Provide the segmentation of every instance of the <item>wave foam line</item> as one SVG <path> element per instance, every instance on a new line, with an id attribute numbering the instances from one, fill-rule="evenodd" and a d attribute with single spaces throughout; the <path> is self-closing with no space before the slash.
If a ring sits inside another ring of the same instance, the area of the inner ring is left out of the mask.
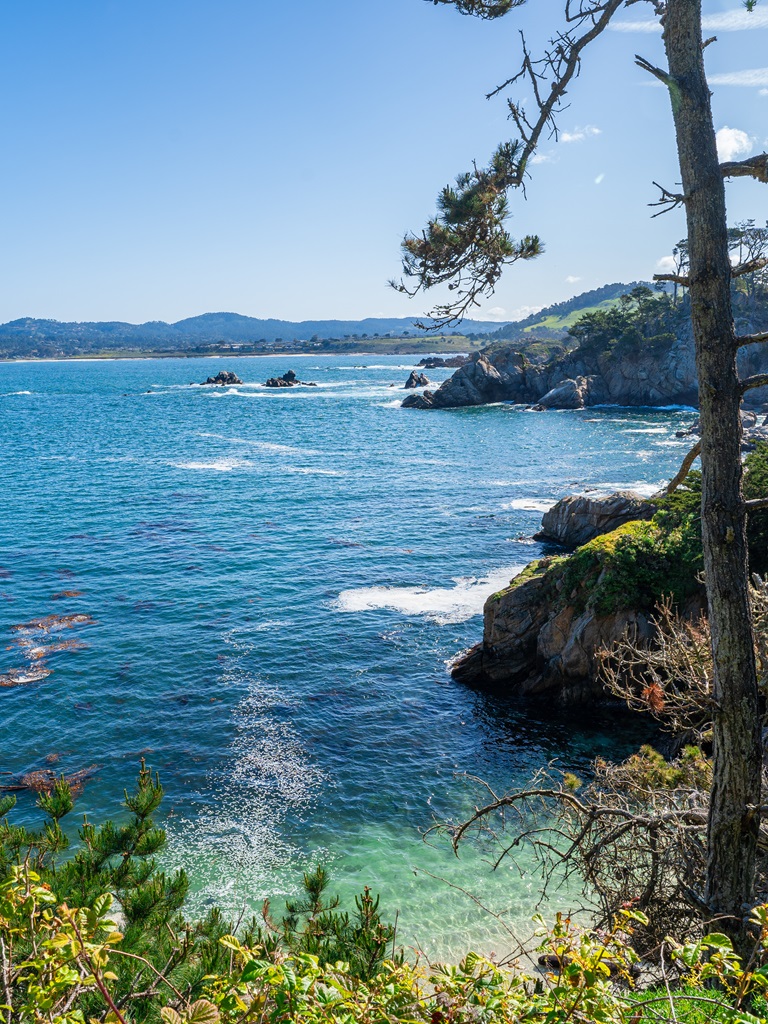
<path id="1" fill-rule="evenodd" d="M 357 612 L 386 609 L 414 616 L 423 616 L 441 625 L 462 622 L 482 613 L 484 604 L 489 595 L 509 585 L 510 580 L 522 571 L 524 565 L 515 565 L 501 568 L 481 578 L 470 577 L 454 579 L 454 586 L 445 588 L 373 586 L 342 591 L 334 603 L 336 608 L 343 612 Z"/>

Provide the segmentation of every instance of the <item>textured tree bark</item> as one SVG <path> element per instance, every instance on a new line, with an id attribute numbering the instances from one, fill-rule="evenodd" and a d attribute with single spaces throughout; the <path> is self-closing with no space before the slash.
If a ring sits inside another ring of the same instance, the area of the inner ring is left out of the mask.
<path id="1" fill-rule="evenodd" d="M 732 318 L 724 184 L 718 157 L 703 58 L 700 0 L 668 0 L 663 24 L 669 75 L 667 82 L 671 98 L 688 227 L 691 305 L 699 382 L 703 479 L 702 526 L 706 583 L 714 658 L 714 778 L 708 826 L 708 855 L 705 899 L 717 921 L 712 928 L 743 938 L 745 911 L 752 901 L 761 786 L 761 742 L 758 697 L 749 602 L 744 506 L 741 493 L 740 416 L 741 395 L 736 366 L 737 341 Z"/>

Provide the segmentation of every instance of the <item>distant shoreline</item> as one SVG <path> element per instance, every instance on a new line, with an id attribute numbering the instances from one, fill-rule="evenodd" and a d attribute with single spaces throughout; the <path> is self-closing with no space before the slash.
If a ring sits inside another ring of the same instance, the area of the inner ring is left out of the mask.
<path id="1" fill-rule="evenodd" d="M 397 349 L 314 349 L 310 351 L 290 350 L 262 352 L 193 352 L 183 351 L 173 352 L 163 351 L 131 352 L 124 354 L 112 352 L 51 356 L 30 356 L 0 357 L 0 364 L 10 364 L 48 362 L 78 362 L 131 361 L 155 359 L 226 359 L 260 358 L 273 359 L 306 358 L 322 356 L 367 356 L 371 357 L 392 356 L 423 356 L 435 355 L 444 356 L 465 355 L 479 350 L 479 346 L 467 345 L 467 339 L 462 337 L 463 345 L 430 346 L 423 342 Z"/>

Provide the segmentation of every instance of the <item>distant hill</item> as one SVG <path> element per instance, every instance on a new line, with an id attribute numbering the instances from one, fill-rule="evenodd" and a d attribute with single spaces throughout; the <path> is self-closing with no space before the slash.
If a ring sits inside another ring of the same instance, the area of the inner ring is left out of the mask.
<path id="1" fill-rule="evenodd" d="M 134 324 L 122 322 L 61 322 L 54 320 L 23 318 L 0 325 L 0 357 L 19 357 L 83 355 L 107 352 L 136 351 L 190 352 L 211 346 L 248 346 L 261 350 L 297 342 L 321 343 L 330 339 L 363 341 L 367 338 L 423 336 L 411 318 L 369 318 L 357 321 L 327 320 L 295 322 L 273 319 L 258 319 L 234 313 L 208 313 L 169 324 L 161 321 Z M 499 326 L 496 322 L 466 320 L 456 334 L 489 336 Z"/>

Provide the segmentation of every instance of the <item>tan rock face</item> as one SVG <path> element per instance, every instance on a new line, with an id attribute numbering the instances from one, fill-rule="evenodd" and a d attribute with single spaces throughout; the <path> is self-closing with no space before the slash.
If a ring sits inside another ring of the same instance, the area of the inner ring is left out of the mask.
<path id="1" fill-rule="evenodd" d="M 597 673 L 599 652 L 618 641 L 628 628 L 643 638 L 652 636 L 652 626 L 647 616 L 630 609 L 599 616 L 589 608 L 579 611 L 575 604 L 562 605 L 556 584 L 563 564 L 552 559 L 544 559 L 528 567 L 524 581 L 488 599 L 484 611 L 484 641 L 464 654 L 453 666 L 452 673 L 457 680 L 474 685 L 489 686 L 522 696 L 550 699 L 561 705 L 590 703 L 604 695 Z"/>

